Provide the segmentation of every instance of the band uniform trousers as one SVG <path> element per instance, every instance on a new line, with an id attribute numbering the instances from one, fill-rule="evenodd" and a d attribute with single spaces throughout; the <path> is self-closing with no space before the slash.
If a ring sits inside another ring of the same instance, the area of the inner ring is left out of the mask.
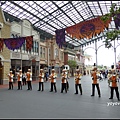
<path id="1" fill-rule="evenodd" d="M 96 87 L 98 92 L 99 98 L 101 94 L 100 91 L 99 84 L 92 84 L 92 96 L 96 95 L 95 94 L 95 85 Z"/>
<path id="2" fill-rule="evenodd" d="M 9 82 L 9 89 L 13 89 L 13 82 Z"/>
<path id="3" fill-rule="evenodd" d="M 61 83 L 61 88 L 62 86 L 61 91 L 62 94 L 64 89 L 65 89 L 66 94 L 67 92 L 67 83 Z"/>
<path id="4" fill-rule="evenodd" d="M 82 96 L 82 88 L 81 84 L 75 84 L 75 88 L 76 92 L 75 94 L 78 94 L 78 88 L 79 86 L 79 90 Z"/>
<path id="5" fill-rule="evenodd" d="M 42 91 L 44 90 L 44 83 L 43 82 L 39 82 L 39 89 L 37 90 Z M 41 88 L 42 88 L 42 89 L 41 90 Z"/>
<path id="6" fill-rule="evenodd" d="M 20 90 L 21 89 L 22 91 L 22 82 L 20 81 L 18 81 L 18 90 Z"/>
<path id="7" fill-rule="evenodd" d="M 28 90 L 32 90 L 32 86 L 31 81 L 27 81 L 28 85 Z"/>
<path id="8" fill-rule="evenodd" d="M 53 86 L 56 93 L 57 92 L 56 85 L 56 83 L 51 82 L 51 88 L 50 92 L 54 91 L 53 90 Z"/>
<path id="9" fill-rule="evenodd" d="M 115 90 L 118 101 L 119 99 L 119 94 L 118 87 L 110 87 L 111 91 L 111 94 L 110 99 L 113 99 L 114 91 Z"/>

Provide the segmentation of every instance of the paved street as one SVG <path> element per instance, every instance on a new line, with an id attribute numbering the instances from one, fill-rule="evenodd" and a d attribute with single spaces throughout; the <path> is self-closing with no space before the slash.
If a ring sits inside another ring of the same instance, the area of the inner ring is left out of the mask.
<path id="1" fill-rule="evenodd" d="M 48 119 L 53 118 L 68 118 L 80 118 L 78 119 L 87 118 L 120 118 L 120 101 L 117 100 L 115 92 L 114 94 L 114 98 L 113 100 L 109 100 L 110 94 L 110 89 L 107 83 L 107 80 L 100 81 L 101 95 L 99 99 L 96 88 L 95 89 L 95 96 L 91 98 L 91 85 L 92 81 L 90 77 L 91 76 L 83 76 L 82 81 L 82 83 L 83 95 L 77 94 L 78 95 L 73 94 L 75 93 L 75 89 L 73 77 L 69 79 L 70 88 L 68 92 L 69 93 L 60 93 L 61 89 L 61 82 L 59 78 L 57 81 L 57 93 L 53 92 L 49 92 L 50 88 L 50 84 L 51 83 L 47 82 L 44 83 L 45 89 L 43 92 L 39 91 L 37 91 L 38 89 L 38 82 L 35 82 L 31 85 L 33 86 L 33 90 L 31 91 L 27 91 L 27 86 L 23 86 L 23 90 L 17 90 L 17 85 L 16 87 L 15 85 L 13 90 L 8 90 L 8 85 L 4 87 L 0 86 L 0 118 L 28 118 L 44 118 Z M 120 86 L 119 88 L 119 93 L 120 91 Z M 108 102 L 109 104 L 109 106 L 108 107 Z M 110 103 L 111 101 L 111 106 Z M 113 105 L 114 102 L 114 107 Z"/>

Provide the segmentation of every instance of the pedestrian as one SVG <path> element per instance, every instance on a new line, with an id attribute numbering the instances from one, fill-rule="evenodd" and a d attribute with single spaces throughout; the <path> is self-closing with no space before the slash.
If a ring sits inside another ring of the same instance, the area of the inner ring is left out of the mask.
<path id="1" fill-rule="evenodd" d="M 22 70 L 19 70 L 19 73 L 17 73 L 17 77 L 18 85 L 18 89 L 16 90 L 20 90 L 21 89 L 22 91 Z"/>
<path id="2" fill-rule="evenodd" d="M 39 87 L 38 91 L 44 91 L 44 74 L 43 69 L 40 69 L 40 72 L 38 78 L 39 76 Z"/>
<path id="3" fill-rule="evenodd" d="M 7 75 L 9 78 L 9 89 L 7 90 L 11 90 L 12 89 L 13 91 L 13 78 L 14 74 L 13 76 L 12 71 L 9 71 L 11 72 Z"/>
<path id="4" fill-rule="evenodd" d="M 99 85 L 99 81 L 97 73 L 97 69 L 98 68 L 94 67 L 91 73 L 92 81 L 92 95 L 90 96 L 94 96 L 95 94 L 95 86 L 96 86 L 98 93 L 99 97 L 101 97 L 101 94 Z"/>
<path id="5" fill-rule="evenodd" d="M 82 74 L 81 74 L 79 69 L 76 69 L 75 78 L 75 92 L 76 90 L 75 94 L 78 94 L 78 87 L 81 95 L 82 95 L 82 89 L 81 82 Z"/>
<path id="6" fill-rule="evenodd" d="M 28 89 L 26 90 L 32 90 L 32 82 L 31 84 L 32 80 L 32 74 L 31 69 L 28 69 L 28 72 L 26 74 L 26 78 L 28 86 Z"/>
<path id="7" fill-rule="evenodd" d="M 56 93 L 57 91 L 56 86 L 56 82 L 57 74 L 55 72 L 54 65 L 52 68 L 52 71 L 49 77 L 49 78 L 51 85 L 50 92 L 53 92 L 53 86 Z"/>
<path id="8" fill-rule="evenodd" d="M 67 79 L 66 78 L 66 83 L 67 91 L 69 91 L 69 80 L 70 76 L 69 71 L 70 70 L 66 69 Z"/>
<path id="9" fill-rule="evenodd" d="M 26 85 L 26 73 L 24 72 L 22 76 L 22 80 L 23 86 Z"/>
<path id="10" fill-rule="evenodd" d="M 62 70 L 61 83 L 61 93 L 63 93 L 64 89 L 67 94 L 67 78 L 66 69 L 64 69 Z"/>
<path id="11" fill-rule="evenodd" d="M 47 83 L 48 80 L 48 76 L 49 78 L 48 73 L 47 71 L 45 74 L 45 80 Z"/>
<path id="12" fill-rule="evenodd" d="M 110 78 L 110 87 L 111 91 L 110 94 L 110 98 L 108 99 L 113 99 L 114 90 L 115 90 L 118 101 L 120 100 L 119 95 L 118 87 L 117 82 L 117 75 L 114 69 L 112 70 L 112 74 Z"/>

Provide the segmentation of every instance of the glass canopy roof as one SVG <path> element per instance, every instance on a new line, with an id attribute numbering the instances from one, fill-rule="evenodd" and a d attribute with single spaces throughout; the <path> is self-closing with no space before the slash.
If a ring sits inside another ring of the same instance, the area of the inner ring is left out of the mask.
<path id="1" fill-rule="evenodd" d="M 98 17 L 96 16 L 101 16 L 106 14 L 109 13 L 110 8 L 112 4 L 112 3 L 116 3 L 118 7 L 120 6 L 120 2 L 118 1 L 0 1 L 0 3 L 2 10 L 22 20 L 23 19 L 28 19 L 34 26 L 43 30 L 53 35 L 55 35 L 55 30 L 69 27 L 70 26 L 74 25 L 83 21 L 86 21 Z M 88 44 L 93 41 L 97 39 L 104 39 L 104 32 L 106 32 L 106 29 L 105 31 L 98 36 L 98 35 L 95 37 L 91 39 L 73 39 L 68 35 L 66 33 L 66 42 L 71 44 L 75 46 L 73 47 L 77 47 L 83 45 Z M 111 22 L 110 26 L 109 24 L 109 29 L 114 29 L 115 27 L 114 22 Z"/>

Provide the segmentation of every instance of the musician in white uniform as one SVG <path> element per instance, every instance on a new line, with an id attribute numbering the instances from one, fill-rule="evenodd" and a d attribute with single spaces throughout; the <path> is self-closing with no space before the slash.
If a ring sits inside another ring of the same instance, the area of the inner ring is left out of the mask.
<path id="1" fill-rule="evenodd" d="M 17 77 L 18 85 L 18 90 L 20 90 L 21 89 L 22 91 L 22 70 L 19 70 L 19 73 L 17 73 Z"/>
<path id="2" fill-rule="evenodd" d="M 57 74 L 55 73 L 55 69 L 53 67 L 52 72 L 49 77 L 49 80 L 51 84 L 51 87 L 50 92 L 53 92 L 53 86 L 56 93 L 57 91 L 56 86 L 56 82 Z"/>
<path id="3" fill-rule="evenodd" d="M 7 75 L 9 78 L 9 89 L 7 90 L 11 90 L 12 89 L 13 91 L 13 78 L 14 74 L 13 76 L 12 71 L 9 71 L 11 72 Z"/>

